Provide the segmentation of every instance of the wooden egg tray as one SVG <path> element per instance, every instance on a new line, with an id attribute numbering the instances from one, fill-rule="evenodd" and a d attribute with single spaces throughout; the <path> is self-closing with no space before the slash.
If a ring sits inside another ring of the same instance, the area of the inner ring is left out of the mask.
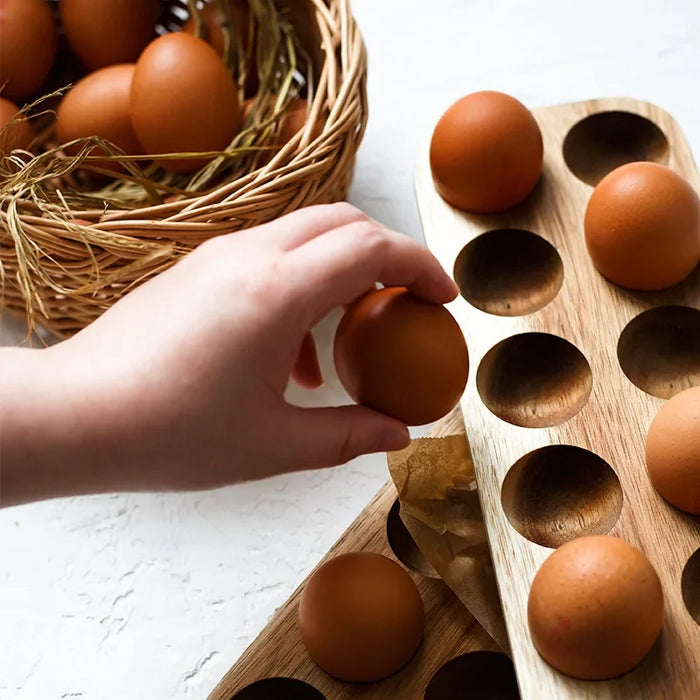
<path id="1" fill-rule="evenodd" d="M 645 472 L 644 445 L 648 425 L 665 400 L 683 388 L 700 384 L 700 268 L 677 287 L 659 293 L 634 293 L 614 286 L 597 273 L 586 251 L 582 225 L 585 208 L 595 182 L 617 165 L 637 159 L 663 162 L 687 178 L 698 191 L 700 182 L 687 142 L 673 118 L 655 106 L 628 99 L 605 99 L 534 110 L 543 134 L 545 153 L 543 177 L 528 201 L 502 215 L 472 216 L 455 210 L 441 199 L 432 185 L 427 146 L 420 156 L 415 181 L 419 208 L 427 244 L 458 283 L 464 294 L 449 306 L 466 336 L 472 366 L 462 405 L 521 695 L 526 700 L 568 698 L 676 700 L 700 698 L 700 563 L 697 556 L 681 582 L 687 562 L 700 547 L 700 521 L 671 507 L 654 490 Z M 623 538 L 645 551 L 660 577 L 666 599 L 663 632 L 648 657 L 632 672 L 608 682 L 581 682 L 560 674 L 540 659 L 529 637 L 526 610 L 531 580 L 552 548 L 578 535 L 606 532 Z"/>
<path id="2" fill-rule="evenodd" d="M 369 551 L 380 553 L 407 564 L 419 588 L 426 612 L 426 625 L 424 639 L 415 656 L 401 671 L 385 680 L 370 684 L 350 684 L 333 679 L 311 661 L 301 641 L 297 618 L 299 598 L 306 580 L 278 611 L 266 627 L 211 693 L 208 700 L 324 700 L 343 700 L 347 699 L 374 700 L 393 698 L 397 700 L 422 699 L 428 685 L 438 671 L 451 661 L 451 665 L 441 672 L 442 682 L 433 686 L 432 700 L 451 700 L 455 697 L 450 691 L 451 675 L 473 677 L 473 688 L 488 693 L 489 687 L 501 688 L 508 683 L 507 656 L 498 652 L 498 647 L 442 580 L 418 572 L 424 571 L 430 574 L 430 569 L 399 518 L 395 486 L 389 480 L 318 565 L 344 552 Z M 453 426 L 444 422 L 432 433 L 436 436 L 453 433 Z M 288 682 L 290 678 L 306 682 L 309 688 L 295 687 Z M 497 696 L 503 700 L 516 700 L 517 694 Z M 390 537 L 397 555 L 389 544 Z M 474 679 L 476 667 L 479 677 Z"/>

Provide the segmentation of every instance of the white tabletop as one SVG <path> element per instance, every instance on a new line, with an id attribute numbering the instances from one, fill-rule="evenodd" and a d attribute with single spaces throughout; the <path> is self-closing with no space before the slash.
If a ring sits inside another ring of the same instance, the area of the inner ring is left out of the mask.
<path id="1" fill-rule="evenodd" d="M 298 474 L 212 492 L 171 495 L 119 495 L 61 500 L 0 511 L 0 698 L 102 700 L 204 698 L 282 603 L 388 477 L 384 457 L 375 455 L 332 470 Z M 697 0 L 417 0 L 394 1 L 354 0 L 355 11 L 369 50 L 370 123 L 357 162 L 351 201 L 388 225 L 419 238 L 421 234 L 412 189 L 412 173 L 417 151 L 443 110 L 459 96 L 481 88 L 507 91 L 532 107 L 603 96 L 628 96 L 655 102 L 676 116 L 696 151 L 700 153 L 700 5 Z M 289 398 L 300 403 L 339 402 L 343 396 L 334 378 L 316 394 L 294 390 Z M 335 317 L 322 324 L 317 333 L 327 371 Z M 11 344 L 22 333 L 17 324 L 5 321 L 2 343 Z"/>

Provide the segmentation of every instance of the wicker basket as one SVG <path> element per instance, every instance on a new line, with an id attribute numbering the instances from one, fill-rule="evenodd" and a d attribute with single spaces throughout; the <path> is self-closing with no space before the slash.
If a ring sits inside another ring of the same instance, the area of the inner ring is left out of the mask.
<path id="1" fill-rule="evenodd" d="M 306 126 L 266 164 L 222 183 L 209 191 L 168 202 L 164 196 L 160 203 L 119 210 L 113 206 L 78 210 L 74 207 L 47 211 L 34 192 L 3 192 L 0 201 L 0 254 L 4 308 L 26 317 L 31 328 L 37 323 L 65 338 L 89 324 L 133 287 L 160 273 L 207 238 L 257 225 L 304 206 L 344 199 L 350 183 L 355 155 L 363 135 L 367 116 L 365 47 L 346 0 L 275 0 L 275 5 L 295 27 L 317 78 Z M 181 24 L 187 0 L 163 3 L 169 16 Z"/>

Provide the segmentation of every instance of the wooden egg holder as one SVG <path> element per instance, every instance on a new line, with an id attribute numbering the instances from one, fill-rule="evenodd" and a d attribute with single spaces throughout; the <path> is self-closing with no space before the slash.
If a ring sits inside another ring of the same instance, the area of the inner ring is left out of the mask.
<path id="1" fill-rule="evenodd" d="M 427 244 L 460 286 L 464 295 L 449 305 L 468 341 L 472 371 L 462 403 L 490 545 L 522 698 L 529 700 L 566 698 L 683 700 L 700 697 L 700 627 L 684 604 L 681 582 L 685 565 L 700 546 L 700 520 L 672 508 L 656 493 L 646 474 L 644 455 L 645 433 L 665 398 L 700 382 L 700 267 L 683 284 L 659 293 L 633 293 L 612 285 L 596 272 L 586 251 L 582 220 L 592 186 L 604 174 L 623 162 L 646 159 L 665 163 L 688 179 L 697 191 L 700 181 L 687 143 L 675 120 L 655 106 L 627 99 L 605 99 L 534 110 L 543 134 L 545 154 L 543 177 L 527 202 L 501 215 L 471 216 L 453 209 L 438 196 L 432 183 L 427 146 L 420 156 L 416 174 L 417 199 Z M 540 658 L 529 639 L 526 610 L 530 584 L 540 565 L 555 547 L 579 534 L 609 532 L 639 546 L 647 555 L 661 578 L 666 601 L 663 634 L 647 658 L 632 672 L 609 682 L 581 682 L 557 673 Z M 690 583 L 687 575 L 683 586 L 700 588 L 700 574 Z M 699 592 L 683 592 L 697 602 Z"/>
<path id="2" fill-rule="evenodd" d="M 338 681 L 326 674 L 311 661 L 301 641 L 297 618 L 299 598 L 308 577 L 282 607 L 211 693 L 208 700 L 324 700 L 343 700 L 351 698 L 366 700 L 385 700 L 389 698 L 405 700 L 423 698 L 427 685 L 439 669 L 458 656 L 467 666 L 474 657 L 481 667 L 490 665 L 496 673 L 502 673 L 501 662 L 505 658 L 494 642 L 442 580 L 437 578 L 413 542 L 398 514 L 396 489 L 390 480 L 378 493 L 318 565 L 344 552 L 369 551 L 383 554 L 395 560 L 400 556 L 417 584 L 425 607 L 426 623 L 424 638 L 415 656 L 401 671 L 385 680 L 370 684 L 351 684 Z M 454 433 L 454 426 L 445 421 L 431 433 L 436 436 Z M 290 687 L 289 678 L 298 679 L 310 685 L 308 689 Z M 437 692 L 433 700 L 450 700 L 451 695 Z M 488 652 L 482 655 L 461 657 L 469 652 Z M 452 668 L 455 673 L 461 673 L 459 660 Z M 487 687 L 490 680 L 487 674 L 480 682 Z M 391 549 L 390 538 L 397 554 Z M 265 684 L 254 685 L 263 679 Z"/>
<path id="3" fill-rule="evenodd" d="M 656 494 L 645 473 L 643 449 L 647 427 L 663 401 L 637 388 L 625 373 L 654 394 L 667 398 L 681 388 L 700 383 L 700 268 L 683 284 L 665 292 L 637 294 L 617 288 L 597 275 L 586 253 L 582 230 L 583 213 L 592 188 L 572 173 L 563 155 L 580 177 L 592 184 L 615 166 L 630 160 L 653 160 L 670 165 L 698 188 L 699 178 L 683 133 L 669 115 L 653 106 L 628 99 L 608 99 L 535 110 L 546 143 L 543 179 L 526 203 L 500 216 L 468 216 L 451 208 L 434 191 L 425 147 L 416 170 L 416 192 L 427 243 L 472 303 L 460 297 L 449 306 L 468 339 L 472 371 L 462 404 L 522 699 L 553 700 L 560 698 L 679 700 L 700 698 L 700 630 L 683 603 L 681 579 L 686 562 L 700 546 L 700 521 L 671 508 Z M 426 610 L 426 635 L 415 657 L 398 674 L 374 684 L 347 684 L 329 677 L 310 660 L 298 635 L 297 610 L 302 584 L 209 695 L 210 700 L 342 700 L 346 699 L 459 700 L 448 671 L 474 684 L 466 697 L 510 699 L 511 695 L 489 693 L 489 673 L 504 675 L 495 643 L 441 580 L 430 576 L 430 568 L 398 518 L 394 485 L 386 483 L 320 563 L 349 551 L 375 551 L 405 562 L 419 587 Z M 527 629 L 526 605 L 531 579 L 552 548 L 578 533 L 609 531 L 643 548 L 661 577 L 667 610 L 661 640 L 637 669 L 617 680 L 583 683 L 560 675 L 543 662 L 532 646 Z M 683 576 L 683 591 L 696 619 L 700 618 L 700 553 Z M 454 434 L 449 418 L 437 424 L 432 436 Z M 570 445 L 584 450 L 552 449 L 521 460 L 534 450 L 551 445 Z M 503 232 L 482 238 L 459 257 L 466 245 L 488 230 Z M 304 681 L 307 687 L 289 685 L 288 678 Z M 532 543 L 514 527 L 548 546 Z M 429 685 L 439 669 L 442 683 Z M 510 421 L 496 417 L 484 402 Z M 693 308 L 667 310 L 668 304 Z M 600 112 L 600 119 L 581 121 Z"/>

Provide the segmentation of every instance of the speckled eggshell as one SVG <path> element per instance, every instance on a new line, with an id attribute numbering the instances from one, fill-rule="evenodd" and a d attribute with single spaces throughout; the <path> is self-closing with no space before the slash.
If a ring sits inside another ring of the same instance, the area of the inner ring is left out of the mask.
<path id="1" fill-rule="evenodd" d="M 196 153 L 225 150 L 239 129 L 241 117 L 236 88 L 232 77 L 215 50 L 204 41 L 184 32 L 177 32 L 159 37 L 146 48 L 137 62 L 131 92 L 131 119 L 137 136 L 148 154 L 164 154 L 176 152 Z M 161 159 L 160 164 L 173 172 L 189 172 L 201 168 L 210 159 Z"/>
<path id="2" fill-rule="evenodd" d="M 301 595 L 299 610 L 299 623 L 302 640 L 312 660 L 325 671 L 336 678 L 352 682 L 374 682 L 394 674 L 410 660 L 419 646 L 424 631 L 424 610 L 420 594 L 410 575 L 398 564 L 385 556 L 368 552 L 360 552 L 340 555 L 323 564 L 308 580 Z"/>
<path id="3" fill-rule="evenodd" d="M 396 418 L 409 425 L 421 425 L 440 419 L 457 404 L 466 386 L 469 366 L 467 346 L 458 324 L 445 307 L 420 300 L 403 287 L 389 287 L 365 294 L 348 308 L 338 327 L 334 345 L 335 364 L 341 382 L 352 398 L 359 403 Z"/>
<path id="4" fill-rule="evenodd" d="M 693 515 L 700 515 L 700 387 L 692 387 L 674 396 L 662 407 L 653 420 L 649 429 L 646 442 L 646 464 L 651 481 L 657 490 L 669 503 L 682 510 Z"/>
<path id="5" fill-rule="evenodd" d="M 700 203 L 694 190 L 685 179 L 667 167 L 652 162 L 637 162 L 624 165 L 612 171 L 598 184 L 590 198 L 584 217 L 584 225 L 586 244 L 592 261 L 601 274 L 622 287 L 641 291 L 662 289 L 675 285 L 687 277 L 700 261 Z"/>
<path id="6" fill-rule="evenodd" d="M 639 664 L 651 649 L 661 630 L 663 619 L 663 594 L 658 575 L 643 553 L 622 539 L 609 536 L 587 536 L 575 539 L 561 546 L 544 562 L 533 580 L 528 602 L 528 622 L 533 643 L 540 655 L 552 666 L 567 675 L 584 680 L 599 680 L 612 678 L 626 673 Z"/>
<path id="7" fill-rule="evenodd" d="M 465 96 L 452 105 L 443 115 L 434 129 L 430 146 L 430 165 L 436 190 L 451 205 L 462 210 L 475 213 L 490 213 L 504 211 L 522 202 L 534 188 L 541 174 L 543 158 L 543 143 L 539 126 L 529 110 L 515 98 L 496 91 L 482 91 Z"/>

